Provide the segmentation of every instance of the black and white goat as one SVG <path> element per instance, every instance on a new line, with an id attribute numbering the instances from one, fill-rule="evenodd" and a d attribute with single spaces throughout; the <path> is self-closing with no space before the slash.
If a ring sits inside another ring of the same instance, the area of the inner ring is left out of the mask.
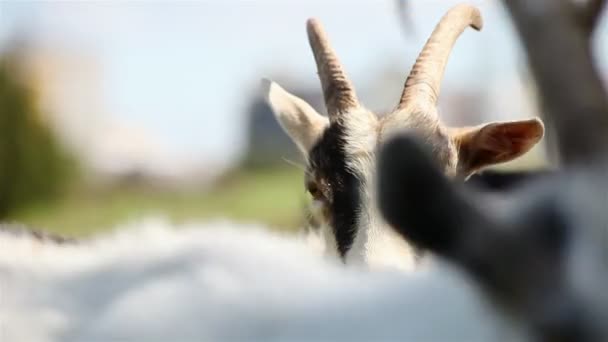
<path id="1" fill-rule="evenodd" d="M 313 206 L 318 214 L 323 238 L 328 252 L 343 259 L 347 263 L 374 266 L 391 265 L 406 269 L 414 269 L 418 254 L 387 225 L 377 211 L 375 188 L 375 161 L 378 148 L 391 132 L 408 127 L 418 130 L 433 151 L 433 156 L 448 177 L 463 179 L 490 164 L 505 162 L 524 154 L 542 138 L 544 130 L 542 123 L 537 119 L 508 122 L 496 122 L 475 127 L 453 128 L 447 127 L 438 119 L 437 100 L 444 71 L 450 52 L 458 36 L 469 26 L 479 30 L 482 26 L 482 19 L 478 9 L 462 4 L 450 9 L 436 27 L 420 54 L 407 79 L 399 103 L 393 112 L 381 117 L 362 107 L 350 82 L 318 21 L 311 18 L 307 24 L 308 37 L 316 62 L 328 116 L 323 116 L 301 99 L 289 93 L 273 82 L 265 81 L 267 99 L 281 125 L 303 153 L 307 161 L 305 185 L 313 200 Z"/>

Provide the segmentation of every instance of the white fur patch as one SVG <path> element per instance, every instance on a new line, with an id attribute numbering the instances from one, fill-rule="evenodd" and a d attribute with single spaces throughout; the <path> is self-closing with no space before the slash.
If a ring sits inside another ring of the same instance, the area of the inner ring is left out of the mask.
<path id="1" fill-rule="evenodd" d="M 351 249 L 346 253 L 346 262 L 366 265 L 372 268 L 379 268 L 392 267 L 409 271 L 414 269 L 416 265 L 413 251 L 406 241 L 387 225 L 377 208 L 376 184 L 376 151 L 380 142 L 380 123 L 375 114 L 362 108 L 345 116 L 346 144 L 345 148 L 347 159 L 347 165 L 360 179 L 362 186 L 360 190 L 361 200 L 361 209 L 358 215 L 357 233 Z"/>

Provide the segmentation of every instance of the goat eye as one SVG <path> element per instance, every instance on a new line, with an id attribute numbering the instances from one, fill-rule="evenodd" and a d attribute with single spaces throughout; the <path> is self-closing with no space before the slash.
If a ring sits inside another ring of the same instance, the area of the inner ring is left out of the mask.
<path id="1" fill-rule="evenodd" d="M 314 199 L 319 199 L 323 197 L 322 191 L 319 188 L 316 183 L 312 182 L 309 182 L 307 185 L 307 190 L 313 198 Z"/>

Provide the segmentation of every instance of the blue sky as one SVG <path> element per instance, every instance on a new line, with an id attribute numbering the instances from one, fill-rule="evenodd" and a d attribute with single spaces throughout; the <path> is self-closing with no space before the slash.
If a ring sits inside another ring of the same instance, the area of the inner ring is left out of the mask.
<path id="1" fill-rule="evenodd" d="M 20 33 L 49 48 L 93 57 L 101 67 L 101 99 L 108 115 L 141 128 L 160 141 L 173 154 L 188 159 L 231 161 L 241 152 L 244 132 L 242 108 L 262 77 L 270 76 L 281 70 L 292 80 L 318 88 L 313 60 L 307 42 L 304 23 L 308 17 L 319 17 L 324 23 L 332 41 L 355 84 L 364 85 L 390 63 L 402 67 L 405 74 L 436 22 L 449 7 L 460 1 L 442 0 L 413 0 L 410 10 L 414 31 L 409 37 L 402 34 L 394 1 L 354 0 L 320 0 L 298 1 L 272 0 L 210 0 L 189 2 L 22 2 L 10 1 L 0 2 L 0 45 Z M 470 1 L 481 8 L 486 24 L 481 33 L 466 32 L 458 42 L 451 58 L 446 75 L 445 87 L 474 87 L 483 89 L 497 80 L 517 80 L 522 57 L 511 26 L 503 10 L 494 0 Z M 606 38 L 601 38 L 599 55 L 604 56 L 608 53 Z M 606 37 L 606 25 L 602 25 L 598 37 Z"/>

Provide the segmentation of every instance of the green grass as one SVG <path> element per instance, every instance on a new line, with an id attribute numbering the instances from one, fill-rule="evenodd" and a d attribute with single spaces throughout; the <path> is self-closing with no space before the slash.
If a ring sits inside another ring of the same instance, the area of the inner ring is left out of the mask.
<path id="1" fill-rule="evenodd" d="M 136 186 L 107 188 L 94 190 L 85 188 L 73 191 L 58 201 L 35 205 L 14 214 L 6 220 L 22 223 L 36 229 L 41 229 L 70 236 L 84 236 L 112 228 L 117 224 L 151 215 L 161 215 L 177 222 L 223 218 L 244 222 L 261 222 L 277 229 L 292 230 L 305 224 L 304 209 L 308 200 L 303 187 L 303 172 L 295 167 L 285 166 L 274 168 L 252 168 L 239 170 L 227 175 L 211 189 L 190 189 L 186 191 L 161 191 Z M 536 148 L 530 153 L 514 162 L 500 166 L 506 169 L 530 168 L 540 165 L 540 150 Z"/>
<path id="2" fill-rule="evenodd" d="M 19 222 L 35 228 L 71 236 L 84 236 L 110 228 L 119 223 L 153 214 L 161 214 L 177 222 L 196 219 L 228 218 L 233 220 L 247 222 L 260 222 L 282 229 L 294 229 L 304 223 L 303 209 L 307 200 L 302 185 L 302 172 L 294 168 L 285 168 L 238 171 L 226 177 L 214 187 L 205 191 L 197 191 L 193 189 L 186 191 L 161 191 L 135 187 L 124 187 L 101 191 L 85 190 L 75 191 L 57 202 L 34 206 L 13 215 L 9 220 Z"/>

